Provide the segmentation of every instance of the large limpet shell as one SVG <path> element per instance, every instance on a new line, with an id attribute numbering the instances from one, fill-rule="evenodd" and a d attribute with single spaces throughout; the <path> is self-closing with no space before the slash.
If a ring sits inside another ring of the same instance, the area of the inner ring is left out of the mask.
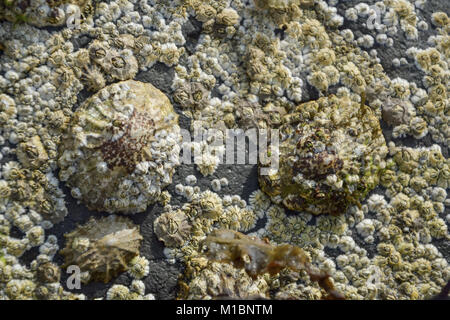
<path id="1" fill-rule="evenodd" d="M 382 162 L 387 153 L 387 149 L 378 119 L 370 108 L 352 100 L 347 97 L 337 97 L 333 95 L 299 105 L 293 112 L 283 118 L 282 139 L 279 146 L 279 170 L 265 175 L 261 174 L 261 169 L 266 167 L 260 163 L 259 170 L 259 181 L 262 190 L 269 195 L 274 202 L 283 204 L 286 208 L 296 211 L 305 211 L 315 214 L 327 213 L 334 215 L 345 213 L 349 205 L 356 204 L 371 190 L 378 184 L 382 166 Z"/>
<path id="2" fill-rule="evenodd" d="M 72 195 L 87 205 L 89 209 L 115 213 L 119 212 L 129 214 L 143 211 L 160 196 L 161 190 L 170 183 L 175 168 L 179 163 L 179 155 L 181 138 L 178 118 L 168 98 L 151 84 L 128 80 L 106 87 L 88 99 L 74 114 L 69 127 L 62 140 L 58 162 L 61 169 L 59 176 L 72 190 Z"/>
<path id="3" fill-rule="evenodd" d="M 131 259 L 138 255 L 141 242 L 143 238 L 139 232 L 139 226 L 133 224 L 133 222 L 128 218 L 112 215 L 107 217 L 98 219 L 91 218 L 86 224 L 79 226 L 73 231 L 64 235 L 66 239 L 66 247 L 59 252 L 65 257 L 64 269 L 71 265 L 78 266 L 82 272 L 89 272 L 90 280 L 108 282 L 122 272 L 126 270 Z"/>

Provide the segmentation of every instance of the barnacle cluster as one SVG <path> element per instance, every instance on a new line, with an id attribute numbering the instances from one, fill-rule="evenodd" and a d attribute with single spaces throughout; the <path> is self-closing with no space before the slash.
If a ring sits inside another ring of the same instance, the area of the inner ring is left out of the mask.
<path id="1" fill-rule="evenodd" d="M 77 23 L 76 19 L 80 21 L 91 17 L 94 11 L 93 2 L 90 0 L 59 0 L 55 1 L 39 0 L 31 0 L 27 1 L 15 0 L 3 0 L 0 4 L 0 20 L 3 19 L 15 23 L 29 23 L 33 25 L 41 27 L 46 26 L 60 26 L 65 23 L 69 23 L 73 24 Z"/>
<path id="2" fill-rule="evenodd" d="M 269 289 L 268 281 L 262 277 L 253 280 L 243 269 L 234 268 L 231 264 L 225 263 L 212 262 L 208 267 L 201 270 L 195 278 L 193 278 L 185 288 L 186 291 L 181 293 L 181 297 L 188 299 L 211 299 L 215 298 L 234 299 L 269 299 L 268 289 Z M 203 262 L 206 264 L 206 257 Z"/>
<path id="3" fill-rule="evenodd" d="M 60 267 L 51 261 L 50 257 L 44 254 L 39 255 L 36 259 L 32 261 L 29 267 L 21 265 L 18 258 L 14 253 L 2 253 L 0 256 L 0 291 L 2 295 L 2 299 L 10 300 L 53 299 L 74 300 L 85 299 L 85 296 L 81 294 L 75 294 L 65 291 L 59 281 L 61 272 Z"/>
<path id="4" fill-rule="evenodd" d="M 63 200 L 65 195 L 59 187 L 57 178 L 51 173 L 46 173 L 39 170 L 32 170 L 24 168 L 17 161 L 9 161 L 2 166 L 3 177 L 0 181 L 2 211 L 10 216 L 14 224 L 24 231 L 36 224 L 38 224 L 45 220 L 51 223 L 56 223 L 62 221 L 67 214 L 67 209 Z M 30 211 L 35 212 L 35 218 L 26 218 L 30 223 L 18 222 L 23 219 L 22 214 L 26 211 Z"/>
<path id="5" fill-rule="evenodd" d="M 178 158 L 180 137 L 177 121 L 178 117 L 168 99 L 163 93 L 150 84 L 129 80 L 106 87 L 90 98 L 76 111 L 60 146 L 60 155 L 58 162 L 60 169 L 59 178 L 72 188 L 71 193 L 74 198 L 79 199 L 91 209 L 110 212 L 134 213 L 144 211 L 148 204 L 157 201 L 162 189 L 170 183 L 174 168 L 180 163 Z"/>
<path id="6" fill-rule="evenodd" d="M 134 38 L 131 36 L 125 35 L 112 41 L 113 47 L 106 41 L 102 41 L 96 40 L 92 42 L 88 48 L 90 58 L 94 65 L 101 69 L 109 81 L 120 80 L 126 80 L 134 78 L 134 77 L 138 71 L 138 63 L 130 48 L 134 48 Z M 88 73 L 87 78 L 92 80 L 93 75 Z"/>

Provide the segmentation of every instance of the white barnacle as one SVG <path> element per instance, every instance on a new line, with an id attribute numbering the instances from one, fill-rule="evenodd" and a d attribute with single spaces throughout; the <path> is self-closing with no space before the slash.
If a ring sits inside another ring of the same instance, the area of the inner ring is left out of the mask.
<path id="1" fill-rule="evenodd" d="M 191 186 L 196 184 L 197 182 L 197 178 L 193 175 L 188 175 L 185 179 L 185 180 L 188 185 L 192 185 Z"/>
<path id="2" fill-rule="evenodd" d="M 221 190 L 221 184 L 219 179 L 213 179 L 211 182 L 211 186 L 214 191 L 217 192 Z"/>
<path id="3" fill-rule="evenodd" d="M 107 163 L 102 161 L 103 162 L 98 162 L 96 166 L 96 168 L 99 173 L 106 173 L 108 169 Z"/>

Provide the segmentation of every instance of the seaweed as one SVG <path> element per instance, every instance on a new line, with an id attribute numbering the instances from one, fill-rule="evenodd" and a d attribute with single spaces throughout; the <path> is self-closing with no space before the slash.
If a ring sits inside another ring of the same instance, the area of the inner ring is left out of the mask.
<path id="1" fill-rule="evenodd" d="M 251 278 L 255 279 L 259 275 L 267 273 L 273 276 L 277 274 L 282 270 L 287 268 L 295 272 L 306 271 L 312 281 L 317 282 L 321 288 L 327 292 L 325 299 L 341 300 L 346 298 L 342 294 L 335 289 L 332 281 L 330 275 L 317 269 L 310 264 L 309 258 L 305 252 L 300 248 L 289 244 L 273 245 L 266 241 L 240 233 L 236 231 L 223 229 L 219 229 L 213 231 L 205 240 L 207 248 L 207 256 L 210 260 L 232 264 L 236 268 L 244 269 Z"/>

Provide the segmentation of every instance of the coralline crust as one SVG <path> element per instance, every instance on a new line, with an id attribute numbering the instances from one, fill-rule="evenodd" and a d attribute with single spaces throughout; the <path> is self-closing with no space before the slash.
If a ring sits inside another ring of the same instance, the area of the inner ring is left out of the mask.
<path id="1" fill-rule="evenodd" d="M 259 179 L 262 190 L 268 194 L 274 202 L 283 204 L 286 208 L 296 211 L 307 211 L 314 214 L 326 213 L 336 215 L 344 213 L 350 204 L 356 203 L 378 184 L 382 161 L 388 151 L 380 127 L 378 119 L 369 107 L 363 106 L 347 97 L 338 97 L 333 95 L 299 105 L 294 111 L 283 119 L 284 124 L 281 128 L 282 138 L 279 149 L 279 170 L 268 175 L 259 175 Z M 260 163 L 260 169 L 265 166 Z"/>
<path id="2" fill-rule="evenodd" d="M 143 238 L 139 232 L 139 226 L 135 225 L 128 218 L 113 215 L 99 219 L 91 218 L 86 224 L 79 226 L 73 231 L 64 235 L 66 239 L 66 247 L 59 252 L 65 257 L 65 263 L 63 267 L 66 268 L 71 265 L 76 265 L 84 272 L 88 272 L 90 276 L 88 280 L 107 282 L 126 270 L 130 261 L 139 254 L 140 245 Z"/>
<path id="3" fill-rule="evenodd" d="M 72 195 L 83 202 L 92 210 L 106 211 L 110 213 L 120 212 L 129 214 L 144 211 L 148 204 L 155 202 L 158 198 L 162 189 L 170 183 L 174 169 L 179 163 L 179 142 L 181 138 L 178 125 L 178 117 L 168 99 L 163 93 L 150 84 L 130 80 L 106 87 L 90 98 L 75 112 L 69 128 L 64 136 L 60 148 L 61 152 L 58 162 L 61 169 L 60 178 L 72 188 Z"/>

